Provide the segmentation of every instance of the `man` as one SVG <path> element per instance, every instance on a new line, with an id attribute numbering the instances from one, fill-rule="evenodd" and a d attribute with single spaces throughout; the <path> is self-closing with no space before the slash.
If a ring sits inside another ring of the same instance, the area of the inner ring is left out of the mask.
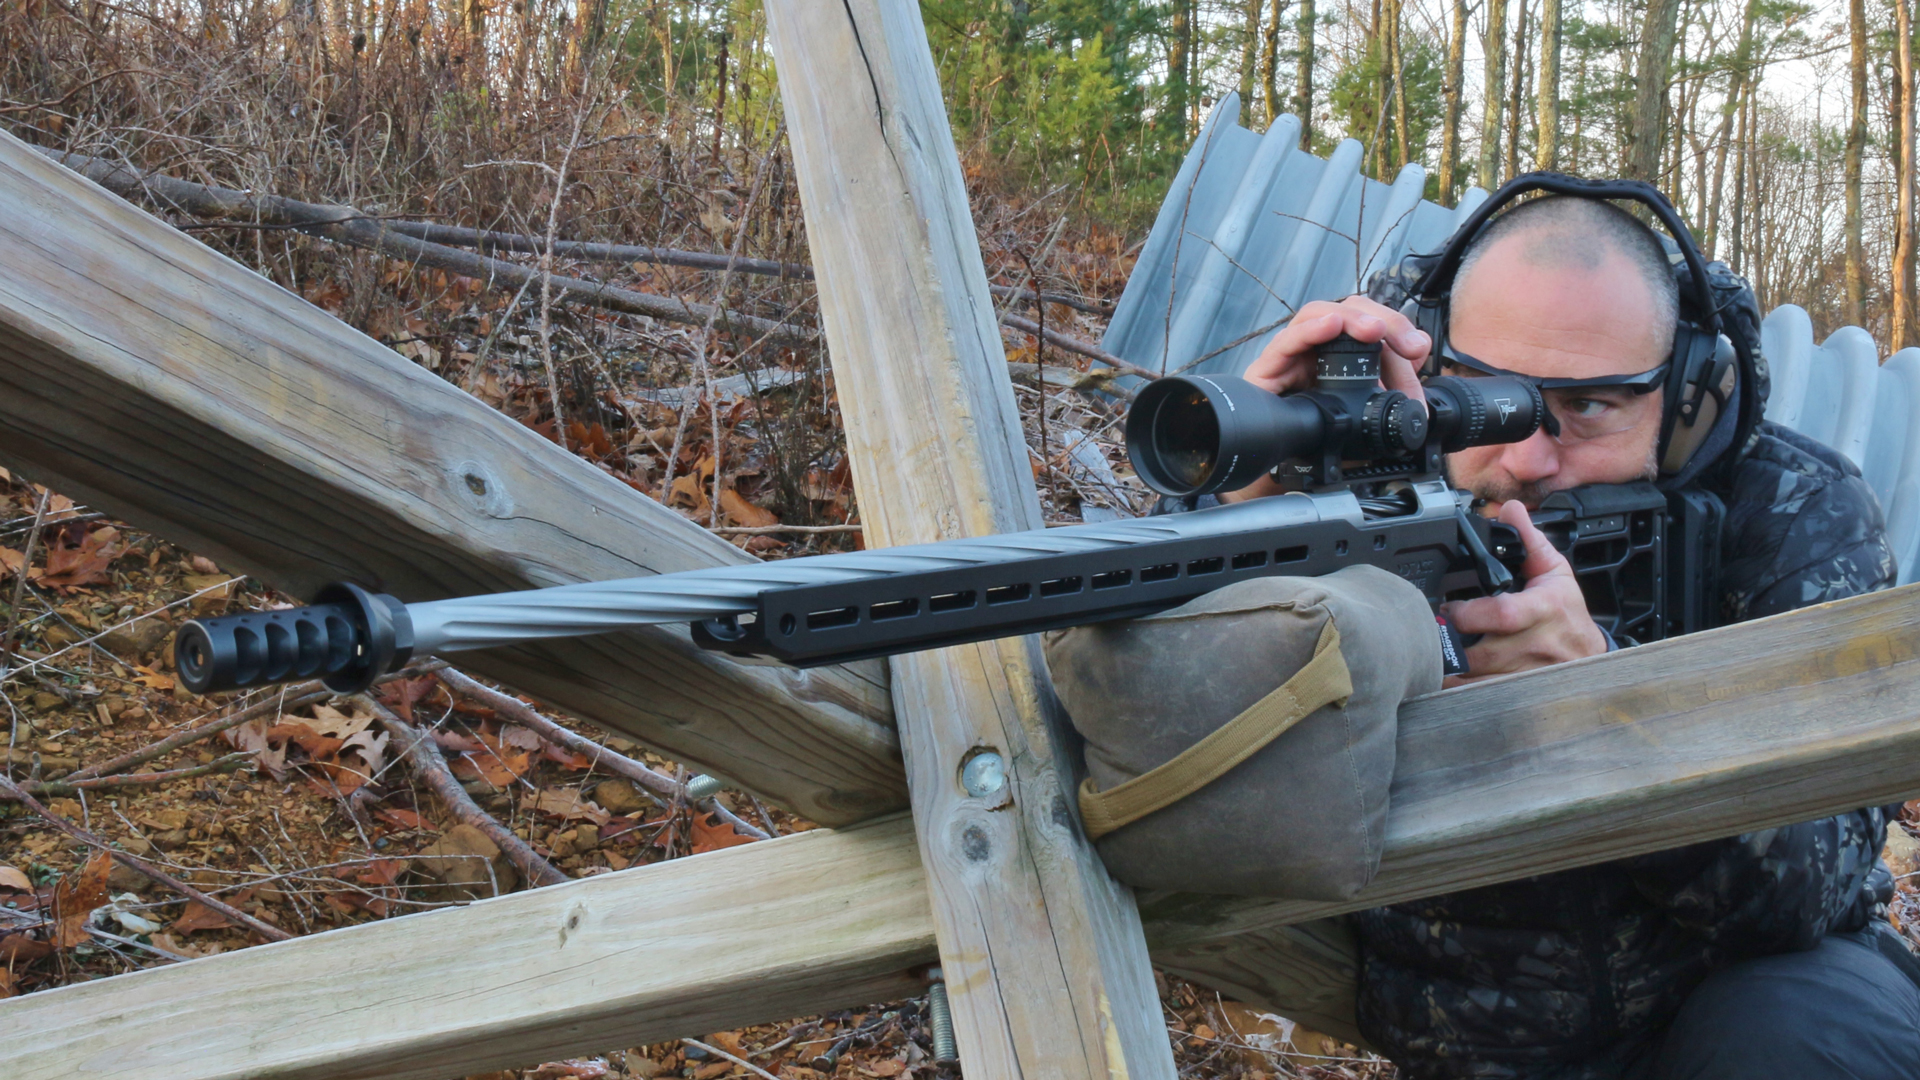
<path id="1" fill-rule="evenodd" d="M 1363 961 L 1358 1010 L 1362 1032 L 1412 1078 L 1566 1079 L 1920 1077 L 1920 972 L 1883 919 L 1892 879 L 1878 859 L 1887 813 L 1878 808 L 1638 858 L 1364 912 L 1353 917 Z M 1541 379 L 1633 375 L 1666 362 L 1676 325 L 1677 288 L 1664 247 L 1649 229 L 1611 204 L 1575 197 L 1536 198 L 1496 217 L 1468 253 L 1453 286 L 1447 342 L 1453 356 Z M 1560 432 L 1451 455 L 1449 475 L 1521 531 L 1527 546 L 1524 590 L 1451 605 L 1447 614 L 1462 633 L 1484 635 L 1467 653 L 1473 677 L 1520 671 L 1596 654 L 1615 646 L 1590 618 L 1569 565 L 1531 525 L 1526 511 L 1560 488 L 1656 478 L 1662 396 L 1605 388 L 1546 392 Z M 1726 503 L 1720 594 L 1724 621 L 1738 621 L 1891 586 L 1895 574 L 1880 509 L 1856 468 L 1834 451 L 1764 422 L 1751 440 L 1710 456 L 1730 469 L 1689 468 Z M 1311 381 L 1315 347 L 1342 333 L 1383 344 L 1385 383 L 1412 394 L 1433 342 L 1399 312 L 1391 274 L 1376 296 L 1305 305 L 1248 370 L 1247 378 L 1279 393 Z M 1271 494 L 1267 480 L 1223 500 Z M 1751 379 L 1741 392 L 1765 395 L 1764 377 Z"/>

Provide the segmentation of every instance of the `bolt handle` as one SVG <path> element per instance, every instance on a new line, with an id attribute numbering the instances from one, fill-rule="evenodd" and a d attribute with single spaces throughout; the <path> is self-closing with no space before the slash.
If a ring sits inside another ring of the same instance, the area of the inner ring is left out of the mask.
<path id="1" fill-rule="evenodd" d="M 378 676 L 400 669 L 413 654 L 413 623 L 403 602 L 390 595 L 374 593 L 351 583 L 337 583 L 322 590 L 313 606 L 197 619 L 184 624 L 176 636 L 175 657 L 180 683 L 196 694 L 319 678 L 335 693 L 356 693 L 369 687 Z"/>

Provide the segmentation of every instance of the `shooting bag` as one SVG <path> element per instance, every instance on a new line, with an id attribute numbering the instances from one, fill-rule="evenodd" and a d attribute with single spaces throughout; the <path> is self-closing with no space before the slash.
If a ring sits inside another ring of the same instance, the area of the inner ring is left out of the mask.
<path id="1" fill-rule="evenodd" d="M 1421 591 L 1388 571 L 1358 564 L 1322 578 L 1271 577 L 1242 582 L 1148 617 L 1076 627 L 1046 635 L 1046 654 L 1056 690 L 1086 742 L 1087 777 L 1079 793 L 1083 818 L 1110 872 L 1134 887 L 1323 900 L 1350 899 L 1378 870 L 1394 764 L 1398 706 L 1404 699 L 1439 689 L 1443 671 L 1435 621 Z"/>

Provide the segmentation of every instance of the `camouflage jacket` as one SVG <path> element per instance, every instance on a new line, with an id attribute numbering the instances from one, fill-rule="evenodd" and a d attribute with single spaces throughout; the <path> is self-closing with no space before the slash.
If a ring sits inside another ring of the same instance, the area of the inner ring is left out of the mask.
<path id="1" fill-rule="evenodd" d="M 1878 859 L 1890 808 L 1876 808 L 1651 855 L 1368 911 L 1352 916 L 1364 961 L 1357 1015 L 1366 1037 L 1414 1080 L 1609 1080 L 1630 1077 L 1680 1004 L 1713 968 L 1744 957 L 1812 948 L 1827 932 L 1860 929 L 1891 896 L 1892 878 Z M 1856 468 L 1838 453 L 1775 425 L 1763 424 L 1732 471 L 1715 486 L 1727 507 L 1720 588 L 1724 621 L 1739 621 L 1889 587 L 1896 577 L 1881 510 Z"/>

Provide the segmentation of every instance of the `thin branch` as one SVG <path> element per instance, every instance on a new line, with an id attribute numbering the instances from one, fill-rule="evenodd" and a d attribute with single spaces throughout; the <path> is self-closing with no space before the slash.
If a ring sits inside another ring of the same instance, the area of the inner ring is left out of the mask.
<path id="1" fill-rule="evenodd" d="M 353 700 L 370 708 L 381 724 L 402 746 L 402 753 L 427 785 L 459 820 L 480 830 L 499 848 L 533 886 L 555 885 L 570 879 L 538 854 L 526 843 L 478 806 L 453 776 L 444 758 L 430 736 L 416 728 L 367 695 L 359 695 Z"/>
<path id="2" fill-rule="evenodd" d="M 20 802 L 60 831 L 95 850 L 105 852 L 118 862 L 162 885 L 201 904 L 273 941 L 289 940 L 293 935 L 258 919 L 175 878 L 144 860 L 109 845 L 105 840 L 55 814 L 8 778 L 0 774 L 0 793 Z"/>

